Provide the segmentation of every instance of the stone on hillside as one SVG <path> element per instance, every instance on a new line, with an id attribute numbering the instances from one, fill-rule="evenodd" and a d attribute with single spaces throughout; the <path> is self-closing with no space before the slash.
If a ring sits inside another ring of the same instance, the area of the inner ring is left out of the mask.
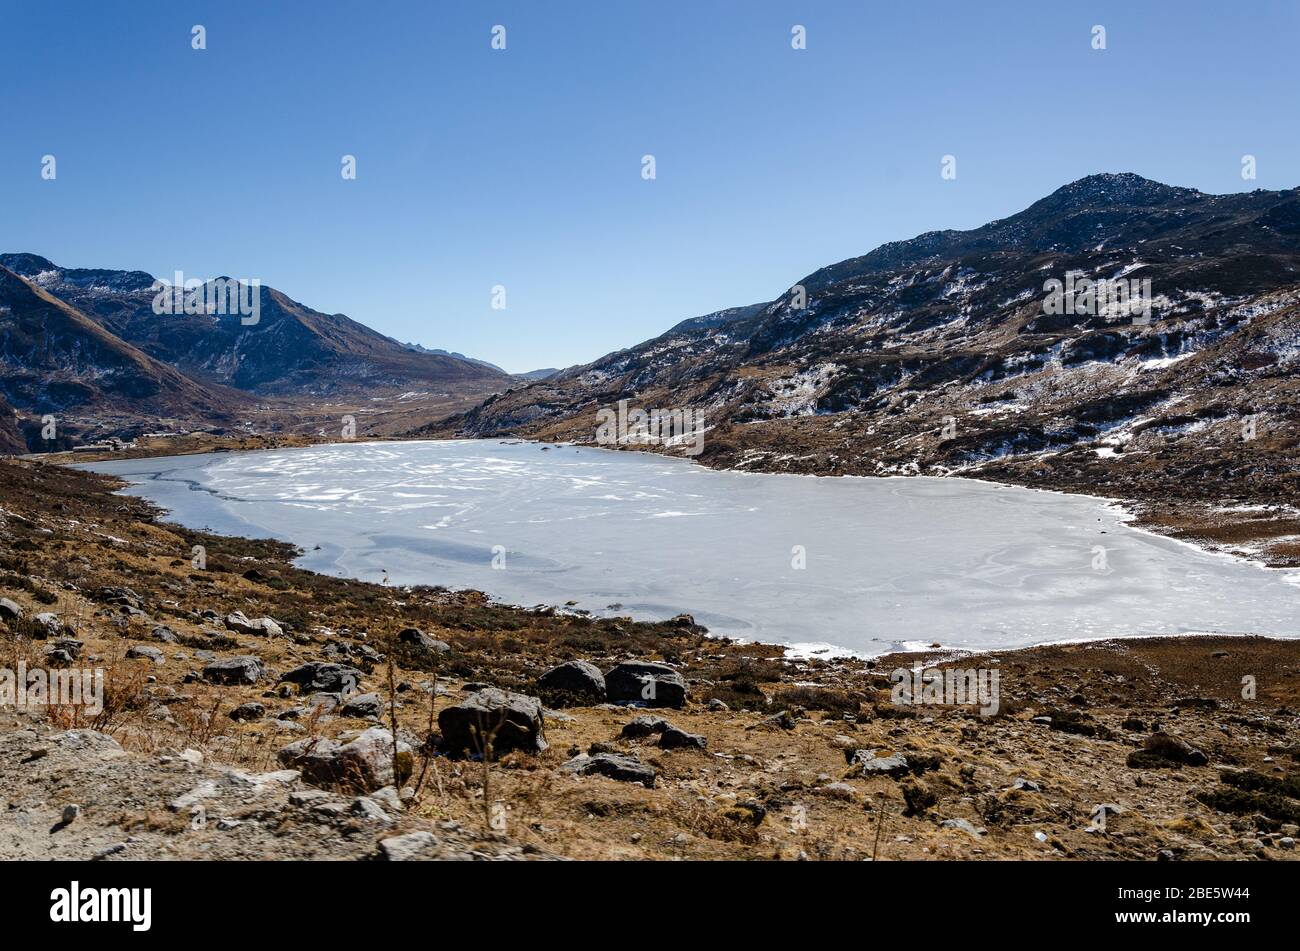
<path id="1" fill-rule="evenodd" d="M 422 649 L 440 654 L 448 653 L 452 650 L 447 643 L 432 637 L 416 628 L 403 628 L 398 635 L 398 643 L 405 645 Z"/>
<path id="2" fill-rule="evenodd" d="M 858 750 L 848 757 L 850 765 L 860 767 L 864 776 L 884 775 L 896 778 L 906 774 L 909 770 L 909 765 L 906 757 L 901 754 L 896 754 L 886 757 L 876 757 L 874 750 Z"/>
<path id="3" fill-rule="evenodd" d="M 624 739 L 637 739 L 652 735 L 662 734 L 666 730 L 674 727 L 666 720 L 661 717 L 649 715 L 640 715 L 625 725 L 619 736 Z"/>
<path id="4" fill-rule="evenodd" d="M 599 753 L 593 756 L 582 753 L 560 766 L 561 772 L 577 775 L 600 775 L 619 781 L 641 783 L 647 788 L 654 788 L 657 773 L 652 766 L 642 763 L 634 757 L 611 753 Z"/>
<path id="5" fill-rule="evenodd" d="M 1208 762 L 1208 757 L 1204 752 L 1191 746 L 1182 739 L 1163 732 L 1157 732 L 1150 735 L 1145 741 L 1142 749 L 1131 752 L 1127 760 L 1127 765 L 1132 768 L 1156 768 L 1173 765 L 1205 766 Z"/>
<path id="6" fill-rule="evenodd" d="M 460 702 L 441 711 L 438 717 L 444 748 L 453 753 L 468 751 L 472 754 L 482 753 L 485 740 L 490 737 L 494 756 L 515 750 L 533 753 L 543 753 L 548 747 L 544 733 L 544 719 L 542 704 L 538 698 L 489 687 L 473 693 Z"/>
<path id="7" fill-rule="evenodd" d="M 706 749 L 707 741 L 703 735 L 692 734 L 674 726 L 670 726 L 662 732 L 658 745 L 663 749 Z"/>
<path id="8" fill-rule="evenodd" d="M 255 684 L 267 675 L 267 670 L 260 658 L 250 655 L 244 655 L 212 661 L 203 668 L 202 676 L 207 682 L 216 684 L 239 685 Z"/>
<path id="9" fill-rule="evenodd" d="M 256 702 L 248 702 L 235 707 L 228 715 L 230 719 L 237 721 L 257 720 L 265 716 L 265 708 L 263 704 Z"/>
<path id="10" fill-rule="evenodd" d="M 8 598 L 0 598 L 0 619 L 10 622 L 21 620 L 24 615 L 22 607 L 12 600 Z"/>
<path id="11" fill-rule="evenodd" d="M 295 741 L 279 751 L 278 759 L 284 766 L 301 771 L 303 780 L 313 785 L 325 787 L 339 787 L 347 791 L 365 793 L 395 784 L 392 735 L 382 728 L 372 727 L 347 744 L 340 744 L 327 738 L 315 737 Z M 397 746 L 397 783 L 410 776 L 413 759 L 410 745 L 399 739 Z"/>
<path id="12" fill-rule="evenodd" d="M 157 648 L 146 645 L 134 645 L 127 649 L 126 658 L 136 658 L 147 659 L 156 665 L 162 665 L 166 662 L 163 653 Z"/>
<path id="13" fill-rule="evenodd" d="M 419 831 L 384 839 L 379 844 L 380 856 L 387 861 L 411 861 L 433 857 L 438 846 L 438 839 L 429 831 Z"/>
<path id="14" fill-rule="evenodd" d="M 224 620 L 227 629 L 248 635 L 262 637 L 276 637 L 283 636 L 283 631 L 279 624 L 269 617 L 261 617 L 249 620 L 242 612 L 237 611 L 227 616 Z"/>
<path id="15" fill-rule="evenodd" d="M 669 665 L 654 662 L 630 661 L 618 664 L 605 674 L 606 691 L 609 700 L 618 703 L 640 703 L 650 707 L 682 708 L 685 704 L 687 687 L 681 675 Z"/>
<path id="16" fill-rule="evenodd" d="M 378 693 L 368 693 L 353 697 L 344 704 L 340 712 L 342 716 L 363 719 L 378 717 L 383 713 L 383 705 Z"/>
<path id="17" fill-rule="evenodd" d="M 552 698 L 557 705 L 590 705 L 604 702 L 606 695 L 605 677 L 598 667 L 586 661 L 576 660 L 563 663 L 547 671 L 539 677 L 537 683 L 539 690 L 554 695 Z"/>
<path id="18" fill-rule="evenodd" d="M 65 628 L 62 622 L 56 614 L 49 612 L 43 612 L 34 616 L 35 626 L 33 630 L 33 637 L 41 638 L 57 637 L 64 633 Z"/>
<path id="19" fill-rule="evenodd" d="M 363 675 L 358 669 L 343 664 L 316 662 L 308 662 L 283 674 L 279 681 L 297 684 L 304 691 L 319 691 L 351 694 L 356 691 Z"/>

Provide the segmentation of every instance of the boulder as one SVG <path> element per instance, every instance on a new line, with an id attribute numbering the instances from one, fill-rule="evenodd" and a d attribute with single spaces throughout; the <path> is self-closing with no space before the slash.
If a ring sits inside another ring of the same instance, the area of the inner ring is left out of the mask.
<path id="1" fill-rule="evenodd" d="M 244 655 L 212 661 L 203 668 L 202 676 L 207 682 L 215 684 L 242 685 L 255 684 L 267 675 L 266 667 L 258 657 L 251 655 Z"/>
<path id="2" fill-rule="evenodd" d="M 35 624 L 33 631 L 33 636 L 38 639 L 59 636 L 64 633 L 64 625 L 56 614 L 49 612 L 43 612 L 34 616 L 33 620 Z"/>
<path id="3" fill-rule="evenodd" d="M 133 645 L 126 651 L 126 658 L 135 658 L 148 659 L 155 665 L 162 665 L 166 662 L 163 653 L 157 648 L 146 645 Z"/>
<path id="4" fill-rule="evenodd" d="M 419 831 L 384 839 L 379 844 L 380 857 L 387 861 L 412 861 L 433 857 L 439 844 L 438 839 L 429 831 Z"/>
<path id="5" fill-rule="evenodd" d="M 0 598 L 0 618 L 8 622 L 15 622 L 22 619 L 24 612 L 21 606 L 9 598 Z"/>
<path id="6" fill-rule="evenodd" d="M 79 659 L 84 647 L 84 642 L 80 640 L 72 638 L 57 638 L 52 643 L 52 649 L 64 651 L 72 660 Z"/>
<path id="7" fill-rule="evenodd" d="M 342 716 L 363 719 L 379 717 L 383 711 L 383 704 L 378 693 L 368 693 L 355 696 L 344 704 L 340 712 Z"/>
<path id="8" fill-rule="evenodd" d="M 308 662 L 283 674 L 279 681 L 297 684 L 302 690 L 344 693 L 350 694 L 356 691 L 363 675 L 361 671 L 350 666 L 334 663 Z"/>
<path id="9" fill-rule="evenodd" d="M 128 587 L 122 586 L 109 586 L 101 588 L 98 592 L 98 598 L 108 604 L 138 612 L 143 609 L 143 600 L 138 594 Z"/>
<path id="10" fill-rule="evenodd" d="M 908 773 L 909 765 L 906 757 L 901 754 L 896 754 L 886 757 L 876 757 L 874 750 L 859 749 L 847 757 L 850 766 L 860 767 L 863 775 L 868 777 L 878 775 L 883 775 L 897 778 Z"/>
<path id="11" fill-rule="evenodd" d="M 559 771 L 575 775 L 601 775 L 618 781 L 642 783 L 646 788 L 654 788 L 657 773 L 654 768 L 631 756 L 609 753 L 600 753 L 595 755 L 580 754 L 562 765 Z"/>
<path id="12" fill-rule="evenodd" d="M 444 656 L 451 652 L 450 644 L 434 638 L 415 628 L 405 628 L 399 632 L 392 650 L 395 660 L 404 668 L 420 670 L 438 670 Z"/>
<path id="13" fill-rule="evenodd" d="M 438 716 L 444 750 L 454 753 L 468 751 L 474 754 L 481 753 L 485 739 L 490 737 L 493 754 L 497 755 L 515 750 L 536 753 L 544 752 L 548 747 L 545 737 L 543 707 L 538 698 L 489 687 L 473 693 L 457 704 L 443 709 Z"/>
<path id="14" fill-rule="evenodd" d="M 412 647 L 418 648 L 440 654 L 450 653 L 451 647 L 445 642 L 434 638 L 415 628 L 403 628 L 398 635 L 398 643 Z"/>
<path id="15" fill-rule="evenodd" d="M 228 715 L 230 719 L 237 721 L 244 721 L 262 719 L 265 715 L 265 708 L 263 704 L 256 702 L 248 702 L 235 707 Z"/>
<path id="16" fill-rule="evenodd" d="M 706 749 L 707 741 L 703 735 L 691 734 L 674 726 L 670 726 L 662 732 L 658 746 L 663 749 Z"/>
<path id="17" fill-rule="evenodd" d="M 392 734 L 382 728 L 372 727 L 345 745 L 325 738 L 315 737 L 296 741 L 278 751 L 279 762 L 288 768 L 300 770 L 304 781 L 315 786 L 338 787 L 350 792 L 365 793 L 402 782 L 410 776 L 413 759 L 411 746 L 399 739 L 397 746 L 397 777 L 394 774 Z"/>
<path id="18" fill-rule="evenodd" d="M 548 693 L 554 705 L 591 705 L 604 702 L 606 698 L 606 686 L 605 677 L 598 667 L 586 661 L 577 660 L 566 662 L 550 669 L 539 677 L 537 683 L 539 690 Z"/>
<path id="19" fill-rule="evenodd" d="M 668 729 L 676 729 L 666 720 L 660 717 L 648 715 L 640 715 L 624 726 L 620 734 L 622 739 L 637 739 L 652 735 L 661 734 Z"/>
<path id="20" fill-rule="evenodd" d="M 254 619 L 249 619 L 241 612 L 234 612 L 226 617 L 224 622 L 227 629 L 252 636 L 265 637 L 276 637 L 283 636 L 283 631 L 279 624 L 269 617 L 261 617 Z"/>
<path id="21" fill-rule="evenodd" d="M 1206 766 L 1209 759 L 1204 752 L 1191 746 L 1182 739 L 1163 732 L 1157 732 L 1150 735 L 1145 741 L 1142 749 L 1133 751 L 1127 759 L 1127 765 L 1131 768 L 1157 768 L 1169 766 Z"/>
<path id="22" fill-rule="evenodd" d="M 687 686 L 681 675 L 669 665 L 655 662 L 631 661 L 618 664 L 605 674 L 605 680 L 608 699 L 616 703 L 640 703 L 650 707 L 680 708 L 684 706 L 687 694 Z"/>

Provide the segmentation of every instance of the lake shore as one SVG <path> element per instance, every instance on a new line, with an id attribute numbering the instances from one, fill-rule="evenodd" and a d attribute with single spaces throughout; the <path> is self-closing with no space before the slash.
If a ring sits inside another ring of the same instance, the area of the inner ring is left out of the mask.
<path id="1" fill-rule="evenodd" d="M 54 614 L 86 660 L 104 667 L 114 702 L 106 720 L 9 710 L 0 715 L 0 764 L 11 805 L 0 824 L 0 855 L 88 856 L 121 844 L 114 858 L 388 856 L 384 841 L 425 831 L 451 856 L 619 858 L 1048 858 L 1293 858 L 1300 804 L 1292 777 L 1300 750 L 1300 642 L 1260 638 L 1197 637 L 1108 640 L 979 654 L 791 661 L 779 647 L 711 637 L 688 617 L 656 624 L 500 606 L 473 592 L 396 588 L 316 575 L 296 567 L 290 545 L 195 532 L 161 522 L 150 505 L 118 495 L 115 480 L 58 467 L 12 461 L 0 467 L 0 594 L 18 605 L 23 619 L 3 624 L 7 654 L 39 664 L 57 638 L 33 625 L 38 613 Z M 535 696 L 540 675 L 556 664 L 581 658 L 605 670 L 630 659 L 667 662 L 680 672 L 690 692 L 684 707 L 643 711 L 605 705 L 548 707 L 545 753 L 512 752 L 490 767 L 455 757 L 432 756 L 417 798 L 374 812 L 353 794 L 279 779 L 241 787 L 223 768 L 264 777 L 281 768 L 280 750 L 305 737 L 343 740 L 395 718 L 422 766 L 432 722 L 486 684 Z M 892 672 L 916 664 L 999 670 L 997 714 L 984 716 L 969 705 L 897 702 Z M 293 717 L 313 699 L 279 677 L 305 663 L 343 663 L 360 671 L 359 689 L 379 699 L 379 713 L 319 705 Z M 448 646 L 447 652 L 398 662 L 391 694 L 383 647 L 395 629 L 409 626 Z M 582 754 L 630 757 L 653 772 L 654 787 L 565 768 Z M 204 680 L 205 664 L 242 656 L 258 656 L 270 673 L 255 685 L 220 685 Z M 122 746 L 88 767 L 85 752 L 64 755 L 68 727 L 97 728 Z M 660 733 L 625 737 L 627 724 L 652 713 L 706 744 L 665 747 Z M 207 781 L 214 783 L 203 830 L 175 802 Z M 49 835 L 65 799 L 83 805 L 77 837 Z M 275 619 L 279 635 L 248 633 L 227 624 L 232 613 Z M 189 555 L 196 544 L 206 547 L 207 567 L 196 571 Z M 250 703 L 264 708 L 236 721 L 230 714 Z"/>

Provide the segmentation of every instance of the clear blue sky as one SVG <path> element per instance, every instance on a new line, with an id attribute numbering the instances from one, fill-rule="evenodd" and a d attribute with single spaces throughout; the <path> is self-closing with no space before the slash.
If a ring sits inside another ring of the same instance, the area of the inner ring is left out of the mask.
<path id="1" fill-rule="evenodd" d="M 37 3 L 0 0 L 0 250 L 38 252 L 61 264 L 257 278 L 322 311 L 346 313 L 386 334 L 493 360 L 512 371 L 577 363 L 648 338 L 686 317 L 773 297 L 816 268 L 929 229 L 971 227 L 1014 212 L 1066 182 L 1096 171 L 1127 171 L 1216 193 L 1300 185 L 1299 2 L 890 2 L 883 0 L 627 2 L 208 2 L 113 0 Z M 1257 155 L 1258 180 L 1241 180 L 1241 155 Z M 807 50 L 791 50 L 791 25 L 807 26 Z M 942 155 L 957 156 L 957 180 L 939 178 Z M 357 156 L 358 180 L 340 178 L 342 155 Z M 41 156 L 57 157 L 57 180 L 40 180 Z M 656 155 L 657 180 L 641 180 L 641 155 Z M 207 51 L 191 50 L 192 25 L 207 27 Z M 490 49 L 490 29 L 507 26 L 507 50 Z M 490 309 L 490 289 L 507 286 L 507 310 Z M 1090 48 L 1092 25 L 1107 27 L 1107 50 Z"/>

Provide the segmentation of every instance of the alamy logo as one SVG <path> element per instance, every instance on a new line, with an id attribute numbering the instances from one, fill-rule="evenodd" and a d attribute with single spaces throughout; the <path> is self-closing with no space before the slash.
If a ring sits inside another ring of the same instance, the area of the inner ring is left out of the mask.
<path id="1" fill-rule="evenodd" d="M 79 706 L 90 716 L 98 716 L 104 709 L 104 669 L 60 669 L 28 668 L 25 661 L 20 660 L 16 669 L 0 668 L 0 708 L 30 709 L 54 706 Z"/>
<path id="2" fill-rule="evenodd" d="M 240 316 L 242 325 L 255 326 L 260 320 L 260 280 L 242 281 L 229 278 L 218 278 L 207 281 L 192 278 L 187 280 L 181 271 L 177 271 L 171 284 L 157 279 L 149 289 L 155 294 L 152 306 L 154 314 L 176 316 Z"/>
<path id="3" fill-rule="evenodd" d="M 889 676 L 894 685 L 891 689 L 891 702 L 897 705 L 978 705 L 980 714 L 984 716 L 996 715 L 1000 707 L 1000 671 L 995 669 L 918 668 L 896 668 Z"/>
<path id="4" fill-rule="evenodd" d="M 628 408 L 628 400 L 619 400 L 617 410 L 607 407 L 599 410 L 597 416 L 596 442 L 600 445 L 653 444 L 672 446 L 688 444 L 684 454 L 692 456 L 702 453 L 705 428 L 704 415 L 691 408 L 667 410 L 655 409 Z"/>
<path id="5" fill-rule="evenodd" d="M 151 888 L 81 888 L 78 881 L 73 880 L 69 888 L 55 888 L 50 895 L 51 902 L 50 921 L 62 923 L 91 922 L 130 922 L 135 932 L 149 931 L 151 924 Z"/>
<path id="6" fill-rule="evenodd" d="M 1043 299 L 1043 313 L 1051 315 L 1103 316 L 1110 320 L 1131 318 L 1134 324 L 1149 324 L 1151 317 L 1152 289 L 1150 278 L 1140 280 L 1119 278 L 1096 280 L 1082 276 L 1082 272 L 1071 271 L 1066 274 L 1065 281 L 1053 278 L 1046 281 L 1042 287 L 1047 296 Z"/>

